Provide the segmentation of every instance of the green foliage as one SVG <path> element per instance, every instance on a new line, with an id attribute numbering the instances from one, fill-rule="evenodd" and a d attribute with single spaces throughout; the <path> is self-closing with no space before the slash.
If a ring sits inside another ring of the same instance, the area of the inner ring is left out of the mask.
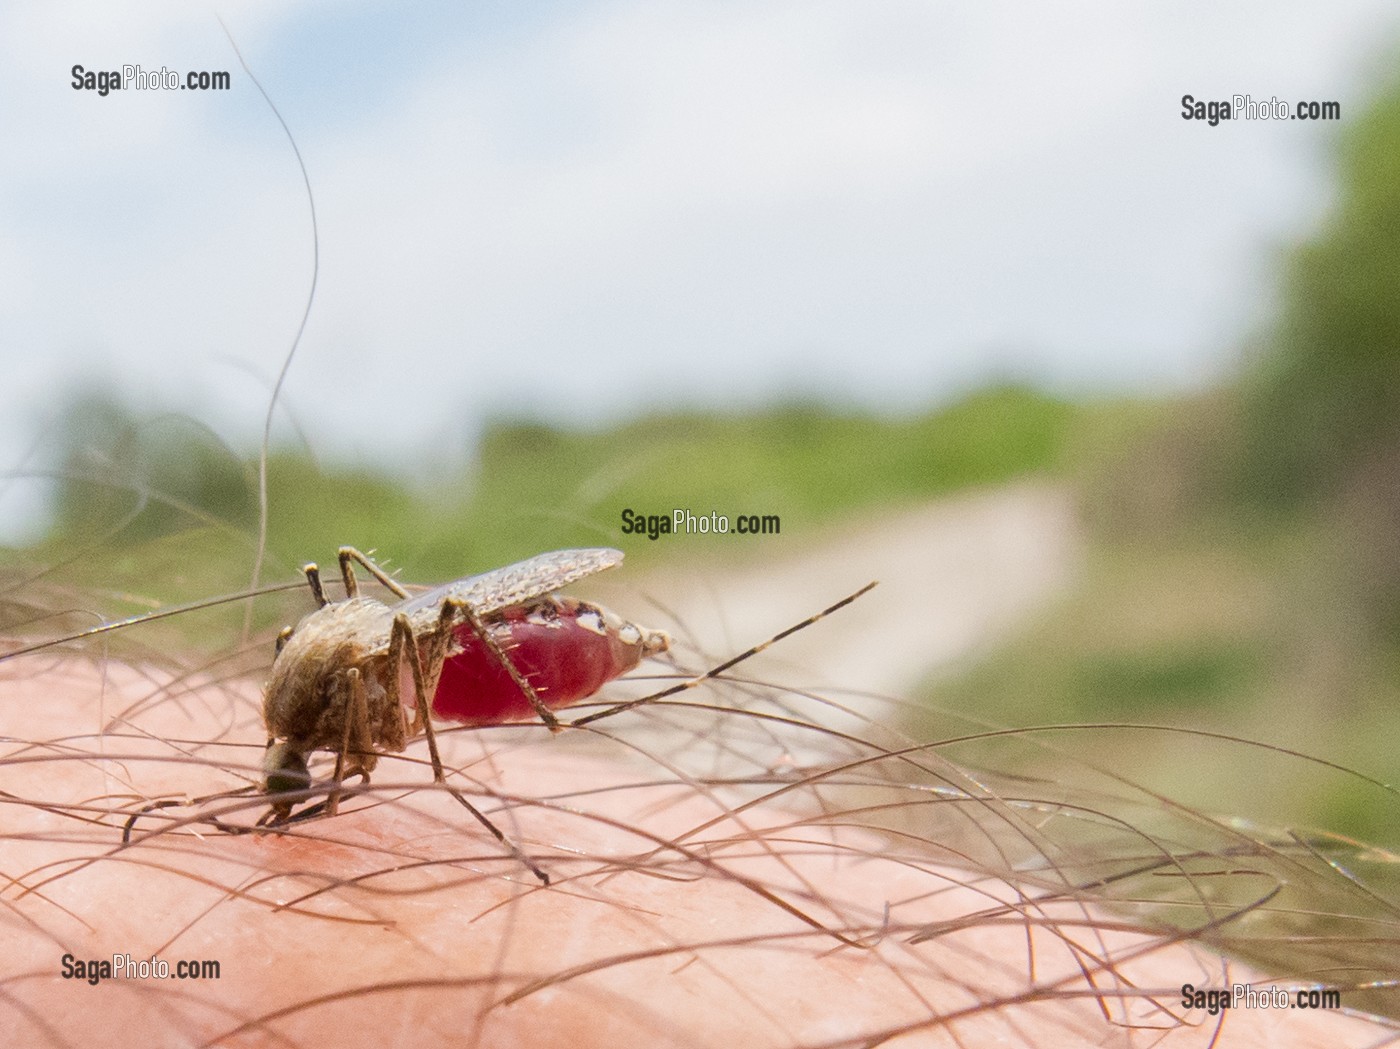
<path id="1" fill-rule="evenodd" d="M 870 506 L 913 501 L 974 484 L 988 484 L 1055 467 L 1075 423 L 1077 408 L 1027 389 L 1009 387 L 980 392 L 948 408 L 907 420 L 837 413 L 816 405 L 790 405 L 752 414 L 727 416 L 688 412 L 649 416 L 608 430 L 581 433 L 533 423 L 498 422 L 486 431 L 472 472 L 413 492 L 372 474 L 315 469 L 305 462 L 279 454 L 271 464 L 272 548 L 279 552 L 327 550 L 346 542 L 387 553 L 419 578 L 438 578 L 502 563 L 545 549 L 571 545 L 620 544 L 638 557 L 664 553 L 667 546 L 620 533 L 623 508 L 642 514 L 668 514 L 678 506 L 697 512 L 780 514 L 783 536 L 746 540 L 746 553 L 765 543 L 793 542 L 826 522 Z M 708 539 L 710 546 L 734 542 L 730 537 Z"/>
<path id="2" fill-rule="evenodd" d="M 1179 642 L 1158 643 L 1134 650 L 1082 656 L 1074 669 L 1071 694 L 1088 716 L 1117 713 L 1127 716 L 1153 719 L 1166 708 L 1177 709 L 1216 706 L 1222 697 L 1247 684 L 1263 663 L 1262 653 L 1241 644 L 1210 638 Z"/>
<path id="3" fill-rule="evenodd" d="M 1400 414 L 1396 410 L 1400 384 L 1400 79 L 1346 129 L 1339 155 L 1339 198 L 1322 232 L 1294 252 L 1286 266 L 1282 315 L 1246 391 L 1246 456 L 1253 495 L 1266 501 L 1290 501 L 1339 491 L 1373 460 L 1400 454 Z"/>
<path id="4" fill-rule="evenodd" d="M 931 707 L 909 731 L 918 738 L 961 734 L 961 717 L 997 726 L 1108 722 L 1165 726 L 1237 736 L 1239 744 L 1211 743 L 1190 732 L 1142 732 L 1126 729 L 1032 737 L 1057 749 L 1022 759 L 1021 772 L 1056 777 L 1068 750 L 1189 805 L 1269 822 L 1322 826 L 1382 842 L 1394 841 L 1394 818 L 1372 787 L 1344 775 L 1321 791 L 1317 766 L 1263 749 L 1272 745 L 1318 756 L 1393 782 L 1400 779 L 1400 756 L 1392 745 L 1400 684 L 1376 658 L 1364 633 L 1354 630 L 1355 608 L 1331 585 L 1332 563 L 1315 555 L 1325 544 L 1318 525 L 1275 523 L 1272 535 L 1220 532 L 1096 545 L 1076 588 L 1038 618 L 971 663 L 927 683 Z M 1258 784 L 1267 778 L 1272 786 L 1262 795 Z"/>
<path id="5" fill-rule="evenodd" d="M 804 526 L 877 504 L 911 501 L 977 484 L 990 484 L 1057 466 L 1077 415 L 1074 406 L 1021 387 L 1001 387 L 979 392 L 943 410 L 904 420 L 855 413 L 841 414 L 805 403 L 747 415 L 670 414 L 648 417 L 605 432 L 582 435 L 528 424 L 493 426 L 483 442 L 474 506 L 498 521 L 534 519 L 591 541 L 617 536 L 619 512 L 626 506 L 642 513 L 667 513 L 679 506 L 700 513 L 775 513 Z"/>
<path id="6" fill-rule="evenodd" d="M 1400 405 L 1400 78 L 1396 78 L 1366 111 L 1348 127 L 1339 152 L 1339 193 L 1335 209 L 1318 235 L 1295 251 L 1287 265 L 1281 316 L 1256 372 L 1247 378 L 1243 400 L 1243 485 L 1254 506 L 1324 514 L 1356 552 L 1340 583 L 1351 586 L 1375 636 L 1400 643 Z"/>
<path id="7" fill-rule="evenodd" d="M 247 466 L 206 428 L 181 415 L 167 414 L 142 417 L 110 395 L 91 390 L 74 396 L 62 413 L 59 428 L 59 481 L 55 503 L 54 534 L 70 542 L 109 537 L 127 543 L 144 541 L 185 529 L 212 524 L 232 528 L 246 527 L 255 504 L 249 493 Z"/>
<path id="8" fill-rule="evenodd" d="M 958 712 L 974 712 L 996 724 L 1128 721 L 1235 734 L 1240 739 L 1313 753 L 1394 782 L 1400 775 L 1394 742 L 1400 703 L 1399 650 L 1385 646 L 1400 636 L 1400 91 L 1399 79 L 1363 114 L 1349 121 L 1340 145 L 1338 202 L 1318 234 L 1286 256 L 1279 316 L 1262 341 L 1259 355 L 1236 384 L 1189 398 L 1098 412 L 1078 424 L 1067 471 L 1080 482 L 1093 541 L 1081 586 L 1046 616 L 960 672 L 930 683 L 928 693 L 944 712 L 914 732 L 942 731 Z M 1114 768 L 1188 803 L 1281 822 L 1312 823 L 1393 842 L 1394 819 L 1372 788 L 1345 776 L 1321 792 L 1317 769 L 1300 760 L 1235 747 L 1236 760 L 1220 762 L 1199 735 L 1124 732 L 1084 737 L 1092 748 L 1112 739 Z M 1057 752 L 1045 762 L 1049 776 L 1063 763 Z"/>
<path id="9" fill-rule="evenodd" d="M 268 547 L 274 563 L 294 568 L 306 560 L 330 560 L 340 545 L 357 545 L 367 550 L 378 548 L 398 557 L 397 541 L 411 532 L 421 512 L 421 501 L 410 489 L 380 472 L 362 468 L 322 467 L 303 455 L 275 451 L 268 460 Z"/>
<path id="10" fill-rule="evenodd" d="M 620 533 L 622 509 L 666 515 L 679 506 L 700 514 L 779 514 L 783 535 L 746 540 L 747 554 L 767 543 L 792 543 L 824 523 L 867 507 L 915 501 L 975 484 L 991 484 L 1058 466 L 1083 410 L 1025 387 L 1005 386 L 976 392 L 947 408 L 904 420 L 798 403 L 740 416 L 686 412 L 650 416 L 607 430 L 582 433 L 533 423 L 499 422 L 485 432 L 474 468 L 462 476 L 430 479 L 417 488 L 386 472 L 315 463 L 305 455 L 275 450 L 268 462 L 267 577 L 284 577 L 307 559 L 325 560 L 342 543 L 375 550 L 416 579 L 442 578 L 507 562 L 546 549 L 572 545 L 620 544 L 642 557 L 662 552 L 667 545 Z M 136 567 L 133 549 L 156 556 L 153 541 L 197 528 L 209 560 L 227 563 L 231 582 L 249 571 L 257 534 L 256 461 L 229 453 L 208 431 L 179 416 L 144 417 L 109 394 L 75 398 L 61 428 L 63 453 L 53 539 L 60 545 L 101 542 L 109 567 L 117 550 Z M 731 536 L 707 540 L 712 545 L 734 542 Z"/>

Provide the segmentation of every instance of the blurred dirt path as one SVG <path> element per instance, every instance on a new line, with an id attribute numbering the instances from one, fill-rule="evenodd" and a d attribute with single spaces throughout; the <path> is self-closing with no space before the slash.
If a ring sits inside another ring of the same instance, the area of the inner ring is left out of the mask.
<path id="1" fill-rule="evenodd" d="M 999 636 L 1062 590 L 1076 573 L 1081 544 L 1071 499 L 1065 490 L 1045 483 L 1024 483 L 951 497 L 910 511 L 882 512 L 876 521 L 847 528 L 812 544 L 793 543 L 792 554 L 696 573 L 664 568 L 647 575 L 636 587 L 665 601 L 678 614 L 687 633 L 711 654 L 725 658 L 830 604 L 873 579 L 881 584 L 854 604 L 775 646 L 767 670 L 780 668 L 785 682 L 816 687 L 847 688 L 902 698 L 930 671 Z M 644 619 L 634 592 L 626 607 Z M 862 706 L 867 715 L 877 713 L 873 704 Z"/>

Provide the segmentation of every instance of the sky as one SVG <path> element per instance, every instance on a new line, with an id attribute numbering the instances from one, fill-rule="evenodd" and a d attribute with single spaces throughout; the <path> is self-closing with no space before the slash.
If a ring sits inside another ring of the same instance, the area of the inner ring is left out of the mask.
<path id="1" fill-rule="evenodd" d="M 1395 56 L 1400 16 L 1381 0 L 1158 5 L 800 0 L 421 3 L 10 3 L 0 9 L 0 461 L 0 542 L 38 527 L 53 420 L 80 384 L 112 384 L 139 407 L 184 412 L 241 449 L 256 446 L 274 382 L 297 332 L 312 277 L 313 243 L 305 184 L 278 120 L 241 67 L 219 18 L 280 110 L 306 162 L 320 234 L 315 305 L 281 393 L 275 435 L 340 460 L 424 467 L 462 462 L 485 418 L 512 415 L 583 427 L 669 407 L 740 408 L 802 397 L 892 413 L 918 410 L 995 379 L 1031 380 L 1061 392 L 1155 392 L 1201 386 L 1229 373 L 1270 314 L 1281 254 L 1324 221 L 1332 196 L 1330 152 Z M 1230 98 L 1339 100 L 1343 120 L 1207 123 L 1182 119 L 1181 97 Z M 73 67 L 230 71 L 229 91 L 75 91 Z"/>

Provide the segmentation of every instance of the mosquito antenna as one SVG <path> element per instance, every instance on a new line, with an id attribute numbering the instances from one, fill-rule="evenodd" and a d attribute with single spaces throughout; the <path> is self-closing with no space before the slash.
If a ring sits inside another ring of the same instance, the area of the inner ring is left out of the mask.
<path id="1" fill-rule="evenodd" d="M 304 182 L 311 224 L 313 253 L 311 280 L 301 320 L 277 377 L 268 404 L 259 456 L 258 483 L 259 514 L 258 535 L 250 586 L 254 591 L 258 587 L 265 554 L 268 523 L 267 472 L 271 427 L 280 393 L 306 328 L 314 301 L 319 273 L 319 233 L 313 191 L 307 168 L 294 136 L 278 108 L 249 66 L 228 27 L 220 16 L 215 15 L 245 73 L 256 87 L 281 126 L 292 148 Z M 252 624 L 252 603 L 245 608 L 242 636 L 246 643 Z"/>
<path id="2" fill-rule="evenodd" d="M 758 654 L 787 637 L 811 625 L 850 604 L 874 588 L 879 581 L 873 581 L 848 596 L 724 662 L 699 675 L 652 694 L 598 711 L 567 723 L 569 727 L 580 727 L 648 703 L 662 699 L 696 687 L 721 675 L 726 671 Z"/>

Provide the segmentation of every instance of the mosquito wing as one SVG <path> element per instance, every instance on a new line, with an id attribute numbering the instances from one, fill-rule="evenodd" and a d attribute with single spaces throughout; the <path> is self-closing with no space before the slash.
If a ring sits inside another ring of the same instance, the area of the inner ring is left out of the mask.
<path id="1" fill-rule="evenodd" d="M 538 555 L 518 563 L 452 582 L 406 600 L 396 607 L 395 611 L 414 615 L 425 610 L 436 610 L 444 599 L 451 597 L 465 602 L 482 616 L 553 592 L 581 579 L 620 564 L 624 556 L 622 552 L 608 548 L 588 548 L 557 551 Z"/>

